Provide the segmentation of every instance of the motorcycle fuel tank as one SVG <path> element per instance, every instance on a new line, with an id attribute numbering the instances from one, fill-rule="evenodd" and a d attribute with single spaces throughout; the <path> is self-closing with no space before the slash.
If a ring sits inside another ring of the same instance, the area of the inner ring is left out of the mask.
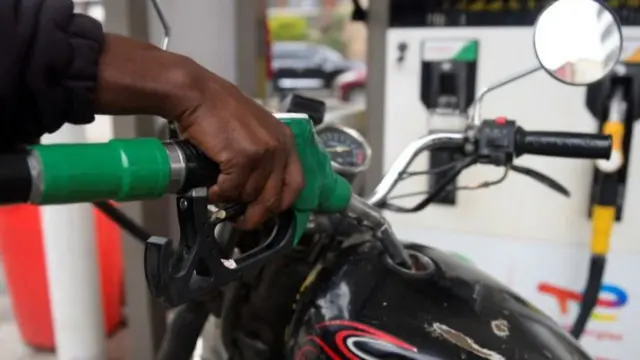
<path id="1" fill-rule="evenodd" d="M 421 274 L 403 272 L 390 264 L 375 241 L 366 242 L 347 246 L 325 258 L 325 262 L 317 267 L 303 286 L 289 330 L 288 358 L 299 360 L 330 359 L 463 360 L 480 359 L 503 360 L 586 360 L 590 358 L 571 337 L 550 318 L 501 283 L 471 265 L 441 251 L 418 245 L 409 245 L 415 256 L 429 258 L 432 264 Z"/>

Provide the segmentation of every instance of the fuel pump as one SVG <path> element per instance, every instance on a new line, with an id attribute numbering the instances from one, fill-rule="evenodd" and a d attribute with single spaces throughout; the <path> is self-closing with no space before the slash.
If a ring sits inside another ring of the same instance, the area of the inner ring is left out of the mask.
<path id="1" fill-rule="evenodd" d="M 522 295 L 550 314 L 567 329 L 572 329 L 579 312 L 589 254 L 584 248 L 592 234 L 591 208 L 596 204 L 591 192 L 602 185 L 595 185 L 593 161 L 572 162 L 524 157 L 516 165 L 535 169 L 556 180 L 571 192 L 570 196 L 558 196 L 544 187 L 532 184 L 530 178 L 513 174 L 516 170 L 512 168 L 503 185 L 479 191 L 466 191 L 467 186 L 500 179 L 504 172 L 491 167 L 478 167 L 460 176 L 456 188 L 445 195 L 424 214 L 389 214 L 388 217 L 403 239 L 420 242 L 426 235 L 439 246 L 462 254 L 503 281 L 513 285 Z M 457 40 L 477 41 L 475 71 L 466 73 L 476 96 L 492 84 L 535 63 L 535 53 L 532 42 L 534 21 L 550 1 L 390 0 L 386 2 L 371 1 L 357 8 L 354 18 L 363 18 L 363 10 L 367 10 L 371 43 L 385 43 L 385 52 L 369 59 L 369 83 L 378 85 L 370 90 L 367 120 L 373 134 L 381 127 L 380 141 L 371 141 L 373 154 L 380 154 L 380 164 L 373 163 L 372 168 L 387 172 L 410 138 L 455 125 L 453 120 L 434 108 L 434 100 L 424 96 L 437 94 L 428 86 L 439 86 L 432 72 L 425 75 L 427 61 L 432 69 L 439 65 L 433 49 L 437 43 L 452 43 Z M 504 116 L 515 119 L 532 129 L 552 128 L 561 131 L 579 131 L 600 132 L 609 115 L 614 83 L 622 87 L 627 108 L 623 124 L 621 169 L 613 172 L 620 176 L 617 198 L 624 199 L 625 220 L 615 224 L 607 266 L 607 277 L 600 287 L 600 299 L 591 315 L 591 322 L 581 341 L 594 356 L 618 360 L 631 358 L 640 350 L 640 343 L 632 339 L 637 325 L 631 320 L 640 308 L 640 303 L 633 301 L 639 289 L 636 279 L 626 269 L 637 265 L 640 258 L 639 228 L 629 221 L 640 211 L 640 189 L 628 185 L 640 178 L 640 171 L 632 162 L 640 148 L 631 144 L 640 133 L 631 128 L 632 119 L 639 116 L 634 101 L 640 97 L 637 85 L 629 83 L 634 77 L 628 58 L 640 58 L 640 1 L 604 1 L 622 24 L 624 70 L 590 86 L 566 87 L 552 80 L 540 71 L 494 92 L 482 103 L 483 118 L 500 119 Z M 427 153 L 424 160 L 416 161 L 415 171 L 422 171 L 428 163 L 432 180 L 408 180 L 398 191 L 398 195 L 427 192 L 447 174 L 433 174 L 440 163 Z M 400 198 L 398 204 L 409 206 L 415 202 L 413 198 Z M 603 249 L 603 241 L 594 239 L 594 249 Z M 554 68 L 561 72 L 570 69 L 558 64 Z M 600 218 L 603 211 L 597 210 L 595 218 Z M 622 216 L 619 208 L 615 216 Z"/>
<path id="2" fill-rule="evenodd" d="M 476 65 L 478 54 L 478 39 L 459 38 L 457 39 L 424 39 L 420 46 L 421 64 L 420 99 L 428 114 L 427 118 L 429 133 L 434 133 L 446 131 L 463 131 L 466 126 L 466 112 L 474 99 L 476 83 Z M 448 148 L 429 152 L 429 169 L 441 169 L 458 161 L 461 154 Z M 434 191 L 438 184 L 442 184 L 444 180 L 455 170 L 452 166 L 449 170 L 435 172 L 428 179 L 428 188 L 430 192 Z M 434 202 L 445 204 L 455 204 L 456 194 L 455 189 L 457 185 L 454 180 L 448 187 Z"/>
<path id="3" fill-rule="evenodd" d="M 627 180 L 627 169 L 633 129 L 633 122 L 638 118 L 640 108 L 636 100 L 640 83 L 640 64 L 631 59 L 620 64 L 614 73 L 603 81 L 590 85 L 587 90 L 586 106 L 599 123 L 599 132 L 613 136 L 613 148 L 611 156 L 608 160 L 595 160 L 590 207 L 590 213 L 592 227 L 591 240 L 591 257 L 586 285 L 584 290 L 580 311 L 571 330 L 572 335 L 576 338 L 580 338 L 597 303 L 602 284 L 610 241 L 615 223 L 621 220 L 623 211 L 625 187 Z"/>

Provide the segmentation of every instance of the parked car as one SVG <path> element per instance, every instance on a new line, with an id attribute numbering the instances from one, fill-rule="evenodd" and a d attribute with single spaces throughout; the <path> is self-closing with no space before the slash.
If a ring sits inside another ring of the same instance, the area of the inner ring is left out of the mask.
<path id="1" fill-rule="evenodd" d="M 328 46 L 300 41 L 281 41 L 272 43 L 271 54 L 271 61 L 273 73 L 273 87 L 276 92 L 285 92 L 295 90 L 331 90 L 336 77 L 345 72 L 363 66 L 363 64 L 345 59 L 343 55 Z"/>
<path id="2" fill-rule="evenodd" d="M 360 102 L 366 100 L 366 89 L 367 71 L 366 67 L 362 67 L 345 72 L 337 77 L 334 82 L 334 89 L 336 97 L 340 100 L 346 102 Z"/>

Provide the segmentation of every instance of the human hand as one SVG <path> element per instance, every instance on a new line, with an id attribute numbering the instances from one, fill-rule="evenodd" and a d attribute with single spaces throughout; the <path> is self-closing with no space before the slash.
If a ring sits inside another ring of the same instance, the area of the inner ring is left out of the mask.
<path id="1" fill-rule="evenodd" d="M 211 86 L 203 86 L 202 96 L 181 114 L 178 120 L 179 127 L 183 136 L 199 148 L 220 166 L 220 174 L 216 184 L 208 192 L 213 203 L 240 202 L 248 204 L 245 214 L 238 222 L 238 226 L 243 229 L 252 229 L 265 220 L 269 215 L 278 213 L 291 207 L 304 185 L 303 173 L 298 157 L 293 137 L 288 128 L 252 99 L 246 96 L 233 85 L 211 73 Z"/>

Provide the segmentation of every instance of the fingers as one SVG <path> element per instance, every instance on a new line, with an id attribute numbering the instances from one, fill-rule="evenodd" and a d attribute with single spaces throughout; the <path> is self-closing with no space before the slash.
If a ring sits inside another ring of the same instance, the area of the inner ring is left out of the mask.
<path id="1" fill-rule="evenodd" d="M 245 203 L 250 203 L 255 200 L 260 196 L 268 181 L 271 173 L 273 172 L 275 156 L 274 151 L 275 151 L 273 146 L 264 150 L 263 156 L 261 156 L 259 161 L 247 180 L 241 195 L 240 200 Z"/>
<path id="2" fill-rule="evenodd" d="M 220 165 L 220 174 L 216 184 L 209 189 L 210 200 L 214 203 L 242 202 L 247 204 L 247 210 L 237 224 L 241 229 L 253 229 L 269 217 L 291 207 L 304 185 L 302 170 L 298 158 L 293 137 L 287 126 L 265 112 L 267 117 L 261 114 L 240 118 L 243 122 L 225 124 L 229 127 L 224 136 L 219 132 L 213 135 L 222 137 L 222 141 L 214 142 L 214 136 L 208 136 L 202 131 L 192 128 L 188 136 L 209 156 Z"/>
<path id="3" fill-rule="evenodd" d="M 305 185 L 304 175 L 295 146 L 288 154 L 288 158 L 284 170 L 284 180 L 279 211 L 283 211 L 291 207 L 298 197 Z"/>
<path id="4" fill-rule="evenodd" d="M 219 202 L 241 201 L 248 202 L 252 201 L 258 197 L 268 178 L 268 167 L 271 163 L 271 152 L 267 149 L 263 149 L 254 145 L 254 141 L 246 141 L 243 147 L 238 146 L 233 152 L 230 159 L 221 161 L 220 166 L 221 172 L 215 185 L 210 188 L 209 193 L 209 197 L 214 203 Z M 263 176 L 254 176 L 255 171 Z"/>
<path id="5" fill-rule="evenodd" d="M 240 229 L 252 229 L 256 227 L 266 220 L 271 215 L 280 212 L 281 195 L 284 173 L 287 157 L 286 151 L 280 151 L 274 159 L 273 165 L 267 181 L 259 197 L 254 201 L 250 203 L 243 217 L 237 224 Z M 257 170 L 252 176 L 262 176 Z"/>
<path id="6" fill-rule="evenodd" d="M 246 168 L 241 166 L 231 171 L 227 172 L 222 170 L 216 183 L 216 184 L 209 189 L 209 198 L 214 203 L 222 203 L 234 201 L 240 199 L 244 189 L 243 184 L 245 184 L 251 173 L 252 168 Z"/>

